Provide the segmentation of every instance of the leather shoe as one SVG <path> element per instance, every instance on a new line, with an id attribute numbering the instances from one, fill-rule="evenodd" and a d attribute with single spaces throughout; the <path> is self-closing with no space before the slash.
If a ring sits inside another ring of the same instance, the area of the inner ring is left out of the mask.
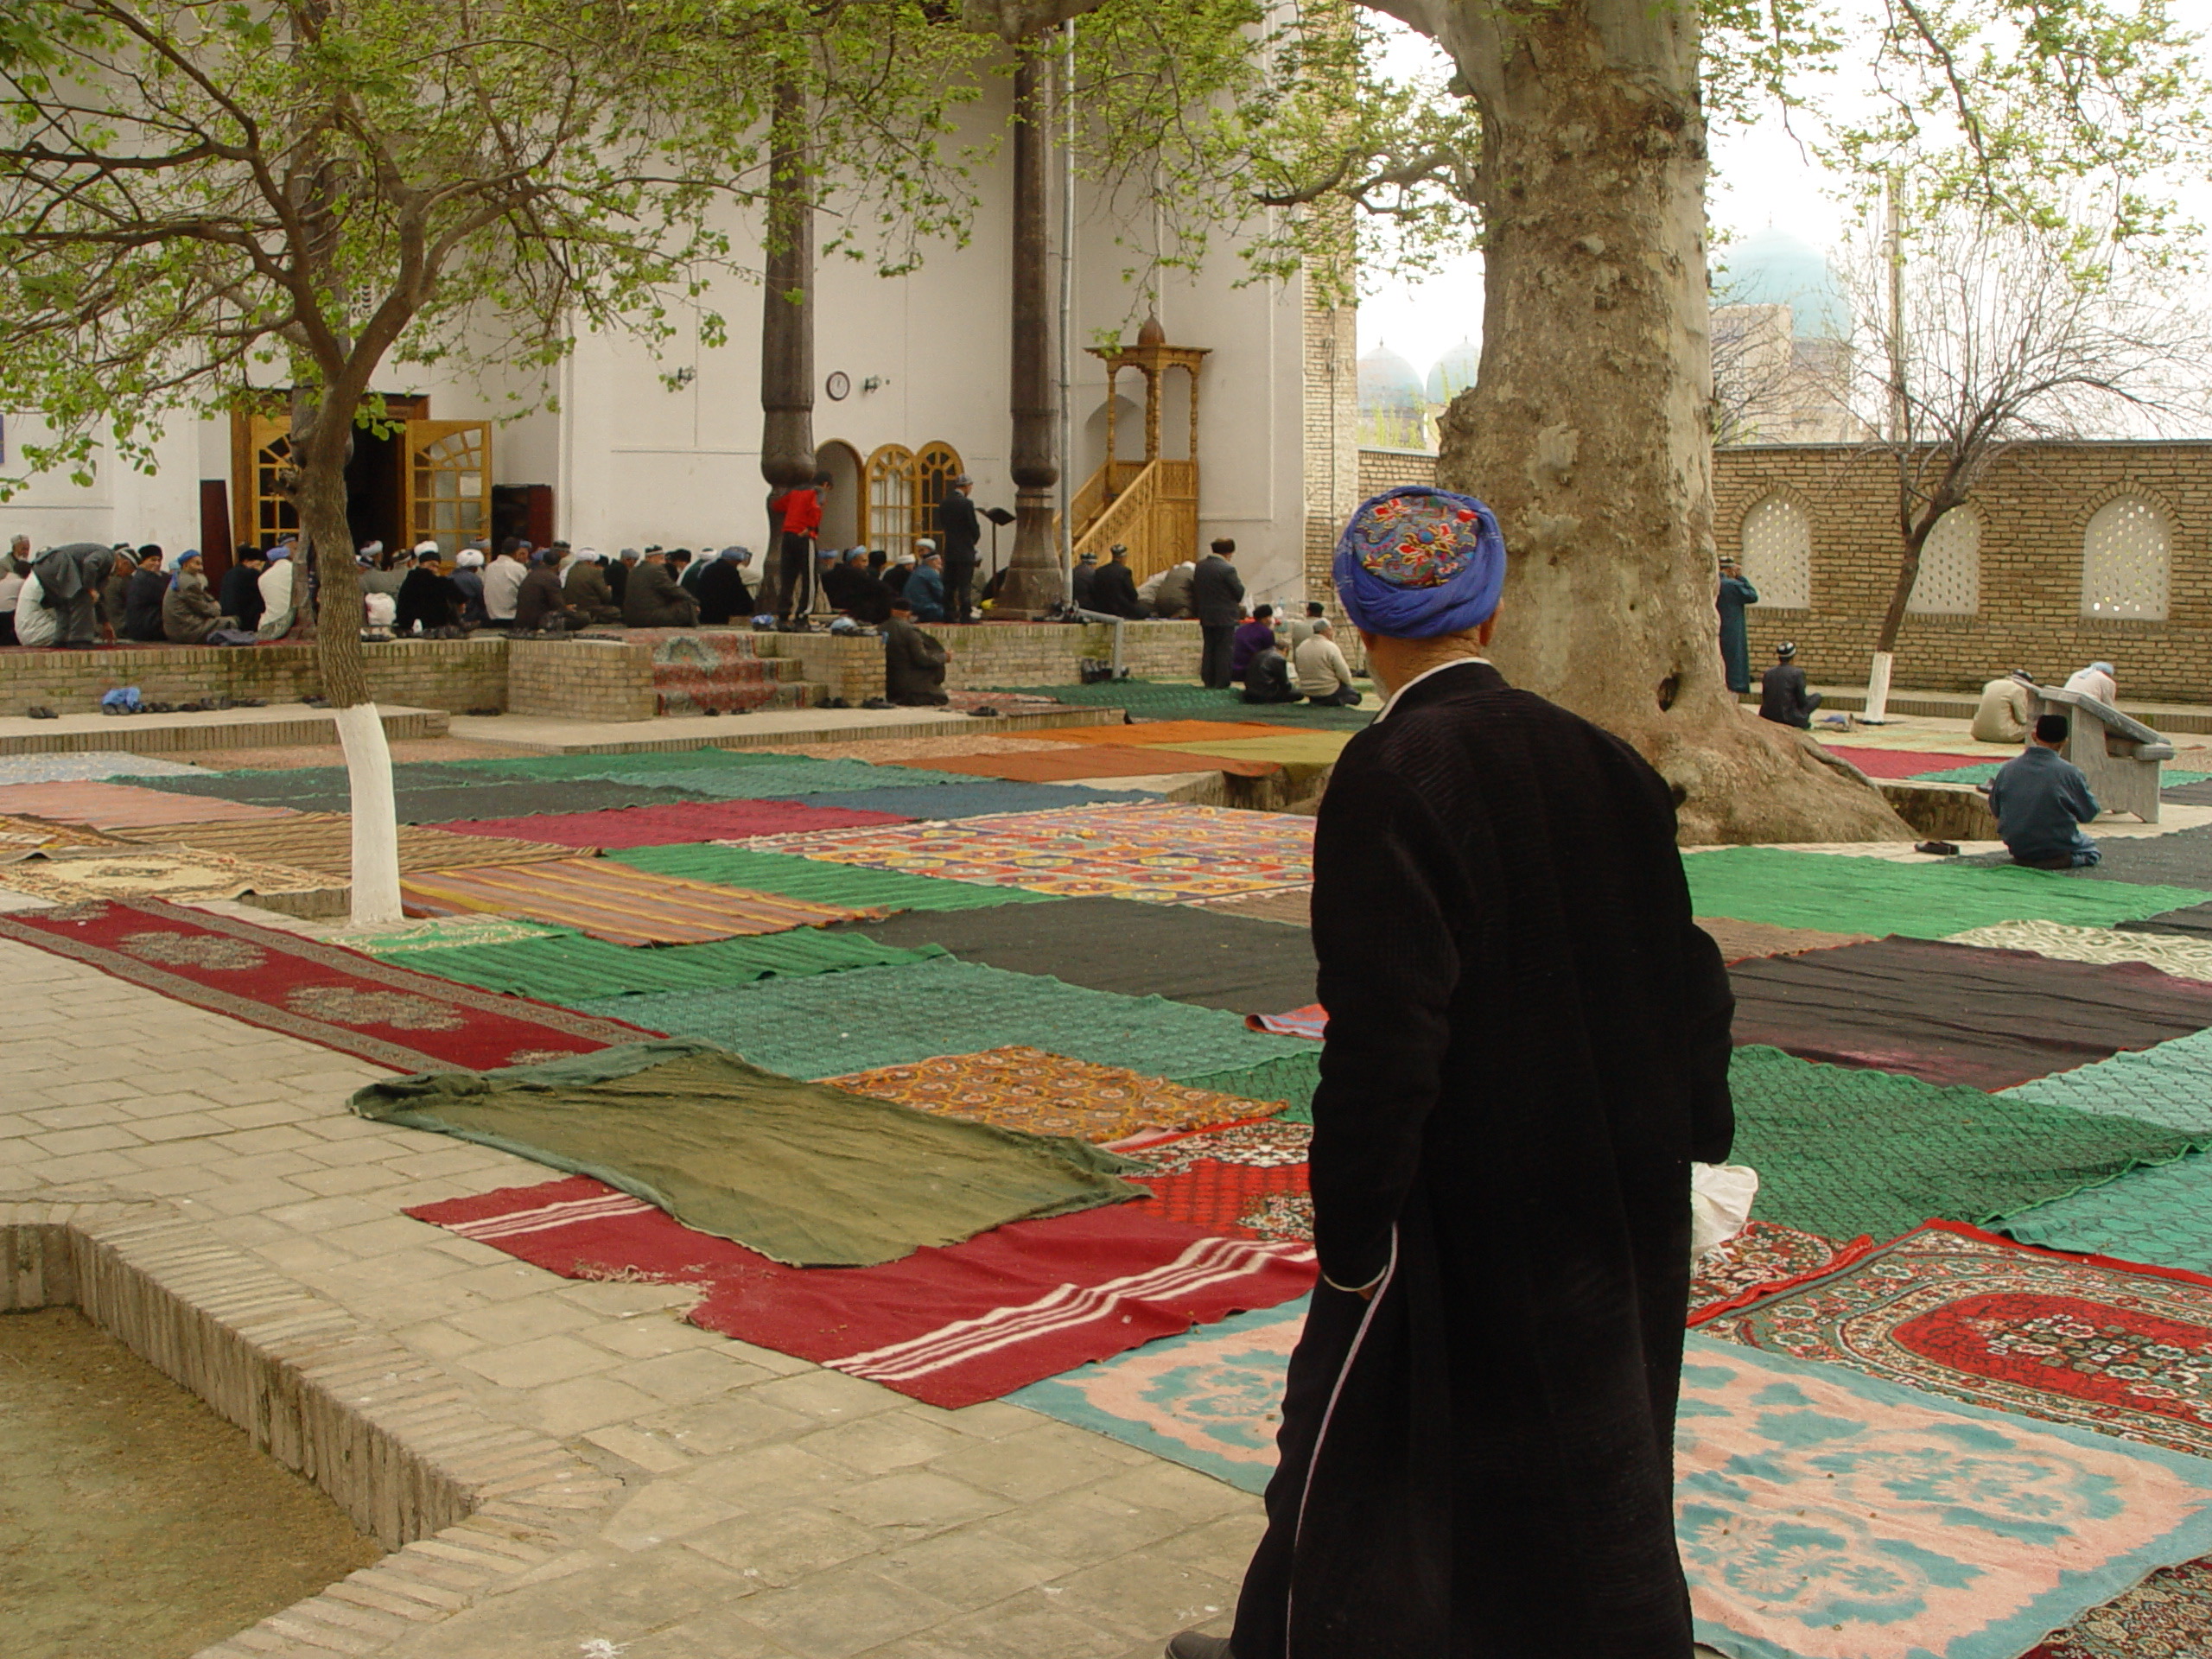
<path id="1" fill-rule="evenodd" d="M 1234 1659 L 1229 1639 L 1193 1631 L 1185 1631 L 1172 1638 L 1166 1650 L 1166 1659 Z"/>

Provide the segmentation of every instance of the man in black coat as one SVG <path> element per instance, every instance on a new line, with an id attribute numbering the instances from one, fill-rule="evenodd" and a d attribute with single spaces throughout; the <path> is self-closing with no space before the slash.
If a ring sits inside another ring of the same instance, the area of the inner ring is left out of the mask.
<path id="1" fill-rule="evenodd" d="M 1192 582 L 1192 603 L 1201 627 L 1203 645 L 1200 679 L 1208 688 L 1223 689 L 1233 684 L 1231 664 L 1234 632 L 1243 619 L 1243 583 L 1231 563 L 1236 548 L 1233 540 L 1224 537 L 1213 539 L 1207 556 L 1198 563 Z"/>
<path id="2" fill-rule="evenodd" d="M 1125 545 L 1115 544 L 1109 550 L 1109 563 L 1097 568 L 1090 591 L 1088 608 L 1096 613 L 1138 620 L 1147 614 L 1128 563 L 1128 550 Z"/>
<path id="3" fill-rule="evenodd" d="M 231 566 L 223 575 L 218 596 L 221 613 L 234 619 L 238 631 L 250 632 L 257 628 L 264 607 L 258 585 L 261 574 L 267 569 L 266 555 L 259 547 L 242 545 L 235 551 Z"/>
<path id="4" fill-rule="evenodd" d="M 1481 655 L 1493 632 L 1505 552 L 1490 511 L 1471 498 L 1408 486 L 1365 504 L 1338 544 L 1335 583 L 1390 702 L 1343 750 L 1316 819 L 1312 912 L 1319 1001 L 1329 1013 L 1309 1160 L 1320 1281 L 1289 1369 L 1266 1534 L 1247 1573 L 1230 1641 L 1185 1632 L 1167 1650 L 1179 1659 L 1691 1659 L 1692 1616 L 1673 1530 L 1672 1443 L 1690 1272 L 1690 1164 L 1726 1158 L 1734 1128 L 1727 1081 L 1732 1001 L 1719 950 L 1693 922 L 1668 784 L 1624 741 L 1507 682 Z"/>
<path id="5" fill-rule="evenodd" d="M 948 618 L 956 622 L 969 621 L 972 580 L 978 562 L 981 531 L 979 517 L 971 498 L 972 479 L 964 473 L 951 479 L 938 510 L 937 525 L 939 534 Z"/>
<path id="6" fill-rule="evenodd" d="M 434 542 L 418 545 L 412 568 L 407 571 L 397 594 L 394 627 L 399 637 L 409 637 L 419 631 L 425 637 L 457 626 L 463 595 L 442 569 L 442 554 Z M 550 558 L 539 565 L 532 575 L 551 570 Z M 527 576 L 524 586 L 528 587 L 532 578 Z"/>
<path id="7" fill-rule="evenodd" d="M 1762 677 L 1759 716 L 1768 721 L 1809 730 L 1812 715 L 1821 705 L 1821 694 L 1808 691 L 1804 669 L 1795 662 L 1796 645 L 1786 641 L 1777 647 L 1777 663 L 1765 671 Z"/>
<path id="8" fill-rule="evenodd" d="M 912 605 L 903 598 L 891 599 L 883 632 L 886 665 L 886 698 L 895 705 L 912 707 L 943 706 L 950 702 L 944 684 L 950 652 L 942 644 L 915 624 Z"/>
<path id="9" fill-rule="evenodd" d="M 125 639 L 138 642 L 158 643 L 165 639 L 162 624 L 162 604 L 171 578 L 162 568 L 162 553 L 156 546 L 139 549 L 125 593 L 124 624 L 121 632 Z"/>

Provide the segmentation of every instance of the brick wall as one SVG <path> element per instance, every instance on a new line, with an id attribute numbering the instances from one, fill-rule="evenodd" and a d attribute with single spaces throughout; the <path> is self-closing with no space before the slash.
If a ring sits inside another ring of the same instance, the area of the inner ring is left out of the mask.
<path id="1" fill-rule="evenodd" d="M 321 692 L 313 645 L 298 644 L 237 648 L 146 645 L 79 652 L 19 649 L 0 650 L 0 713 L 19 715 L 27 706 L 41 705 L 61 713 L 93 712 L 106 690 L 136 685 L 146 701 L 180 702 L 214 697 L 291 702 Z M 364 646 L 370 694 L 378 703 L 459 711 L 506 706 L 506 639 L 491 636 L 457 641 L 415 641 Z"/>
<path id="2" fill-rule="evenodd" d="M 2023 444 L 1998 461 L 1971 499 L 1982 519 L 1978 612 L 1967 617 L 1908 615 L 1897 646 L 1894 683 L 1921 690 L 1969 690 L 2016 666 L 2058 678 L 2096 658 L 2112 661 L 2126 698 L 2198 702 L 2212 700 L 2212 442 Z M 1893 464 L 1847 446 L 1725 448 L 1715 454 L 1716 537 L 1724 551 L 1738 548 L 1745 513 L 1765 496 L 1780 491 L 1804 510 L 1811 524 L 1811 603 L 1801 610 L 1753 607 L 1749 613 L 1754 672 L 1770 660 L 1776 642 L 1790 638 L 1815 682 L 1863 683 L 1897 566 Z M 2143 496 L 2164 510 L 2171 537 L 2170 605 L 2164 622 L 2085 619 L 2080 614 L 2083 532 L 2093 512 L 2123 492 Z"/>
<path id="3" fill-rule="evenodd" d="M 1332 307 L 1320 303 L 1309 280 L 1304 309 L 1304 437 L 1306 496 L 1303 557 L 1305 597 L 1319 599 L 1330 607 L 1341 635 L 1350 637 L 1335 602 L 1328 570 L 1341 524 L 1363 495 L 1357 439 L 1357 312 L 1353 306 Z M 1348 246 L 1351 230 L 1348 222 L 1343 228 Z"/>
<path id="4" fill-rule="evenodd" d="M 951 654 L 945 683 L 953 689 L 1078 683 L 1080 660 L 1110 660 L 1112 628 L 1108 625 L 988 623 L 970 626 L 920 624 L 924 630 L 942 641 Z M 826 685 L 829 695 L 855 703 L 884 692 L 882 640 L 814 633 L 760 635 L 755 647 L 764 655 L 798 659 L 803 678 Z M 1194 621 L 1148 621 L 1125 625 L 1123 663 L 1135 678 L 1196 678 L 1200 653 L 1199 631 Z"/>
<path id="5" fill-rule="evenodd" d="M 1363 448 L 1358 454 L 1359 495 L 1363 499 L 1393 487 L 1408 485 L 1435 485 L 1438 456 L 1425 452 Z"/>
<path id="6" fill-rule="evenodd" d="M 646 645 L 615 640 L 517 639 L 507 643 L 506 708 L 513 714 L 606 721 L 645 721 L 656 716 L 656 702 L 650 651 Z"/>

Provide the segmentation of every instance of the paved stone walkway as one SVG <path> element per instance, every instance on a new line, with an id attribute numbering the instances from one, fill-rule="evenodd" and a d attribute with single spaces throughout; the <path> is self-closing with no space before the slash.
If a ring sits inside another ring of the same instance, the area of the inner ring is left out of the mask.
<path id="1" fill-rule="evenodd" d="M 1103 1659 L 1154 1655 L 1173 1630 L 1222 1620 L 1260 1525 L 1257 1499 L 1151 1455 L 1001 1403 L 951 1411 L 681 1323 L 688 1290 L 570 1281 L 398 1213 L 404 1206 L 546 1178 L 540 1166 L 435 1135 L 351 1116 L 343 1102 L 378 1068 L 167 999 L 29 947 L 0 941 L 0 982 L 9 985 L 4 1109 L 0 1109 L 0 1191 L 157 1197 L 442 1367 L 486 1415 L 547 1433 L 626 1485 L 596 1530 L 480 1603 L 423 1623 L 395 1644 L 351 1648 L 426 1659 L 562 1659 L 619 1653 L 626 1659 Z"/>

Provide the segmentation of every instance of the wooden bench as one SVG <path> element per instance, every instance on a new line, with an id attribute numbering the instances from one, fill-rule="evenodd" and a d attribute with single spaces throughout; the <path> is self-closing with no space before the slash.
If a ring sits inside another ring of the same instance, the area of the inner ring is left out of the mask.
<path id="1" fill-rule="evenodd" d="M 2105 811 L 2129 811 L 2150 824 L 2159 821 L 2161 767 L 2175 753 L 2172 744 L 2152 728 L 2095 698 L 2060 688 L 2038 686 L 2037 715 L 2056 714 L 2068 717 L 2071 731 L 2061 755 L 2082 770 L 2092 793 Z"/>

